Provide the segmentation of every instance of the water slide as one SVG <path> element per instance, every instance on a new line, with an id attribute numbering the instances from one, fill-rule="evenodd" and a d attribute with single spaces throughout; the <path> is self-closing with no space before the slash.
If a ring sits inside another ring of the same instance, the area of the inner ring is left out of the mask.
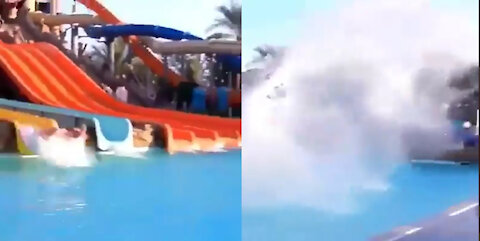
<path id="1" fill-rule="evenodd" d="M 206 40 L 188 33 L 165 27 L 150 25 L 131 25 L 118 25 L 86 28 L 87 33 L 93 38 L 127 36 L 131 34 L 137 36 L 154 52 L 165 54 L 177 54 L 214 53 L 223 54 L 216 56 L 217 60 L 223 63 L 224 70 L 236 73 L 240 73 L 241 67 L 241 42 L 218 40 Z M 52 26 L 64 24 L 78 24 L 85 27 L 91 25 L 99 25 L 106 24 L 97 16 L 85 14 L 61 15 L 50 15 L 43 13 L 29 13 L 29 17 L 36 23 L 42 22 L 45 24 Z M 233 106 L 238 105 L 241 101 L 241 93 L 238 91 L 232 91 L 230 101 Z M 157 41 L 150 37 L 140 37 L 143 36 L 150 36 L 173 40 L 181 40 L 186 39 L 191 41 L 177 41 L 165 42 Z M 172 85 L 176 85 L 178 82 L 174 80 Z"/>
<path id="2" fill-rule="evenodd" d="M 159 44 L 154 44 L 155 48 L 153 51 L 165 54 L 190 54 L 213 53 L 231 55 L 241 55 L 241 42 L 221 40 L 193 40 L 189 41 L 178 41 L 162 42 Z M 51 27 L 66 24 L 78 24 L 79 26 L 86 27 L 94 25 L 105 25 L 105 23 L 97 16 L 86 14 L 52 15 L 39 12 L 31 12 L 27 14 L 31 20 L 37 24 L 41 23 Z M 143 39 L 140 36 L 140 40 L 150 46 L 149 42 L 156 41 L 149 39 Z M 117 35 L 120 36 L 127 36 L 125 35 Z"/>
<path id="3" fill-rule="evenodd" d="M 16 132 L 16 139 L 17 149 L 21 155 L 31 155 L 36 154 L 28 148 L 25 141 L 21 136 L 19 131 L 22 126 L 30 126 L 36 129 L 41 130 L 52 128 L 58 128 L 58 124 L 55 120 L 47 118 L 43 118 L 38 116 L 26 113 L 0 108 L 0 119 L 11 123 L 15 126 Z"/>
<path id="4" fill-rule="evenodd" d="M 167 39 L 176 41 L 185 40 L 190 40 L 186 42 L 197 41 L 205 41 L 201 38 L 193 35 L 189 33 L 166 27 L 151 25 L 129 24 L 125 25 L 92 26 L 85 29 L 88 36 L 95 38 L 107 37 L 110 38 L 133 35 L 138 36 L 144 36 Z M 241 45 L 237 46 L 233 45 L 228 49 L 232 52 L 238 51 L 237 55 L 219 55 L 215 58 L 223 64 L 223 69 L 227 71 L 231 71 L 235 73 L 241 73 L 241 56 L 237 56 L 241 53 Z M 156 41 L 151 38 L 142 38 L 149 48 L 156 52 L 163 53 L 165 42 Z M 230 96 L 230 105 L 238 105 L 241 101 L 241 94 L 237 91 L 231 91 Z M 180 42 L 172 42 L 176 44 Z"/>
<path id="5" fill-rule="evenodd" d="M 144 36 L 167 39 L 177 41 L 183 40 L 198 41 L 205 41 L 201 38 L 193 35 L 189 33 L 166 27 L 153 25 L 127 24 L 123 25 L 94 26 L 86 28 L 86 31 L 89 36 L 93 38 L 108 37 L 112 38 L 116 37 L 133 35 L 138 36 Z M 231 52 L 237 53 L 237 56 L 231 55 L 221 55 L 217 57 L 227 68 L 235 72 L 240 72 L 241 68 L 241 45 L 237 46 L 235 41 L 235 45 L 232 45 Z M 156 51 L 156 49 L 160 49 L 167 43 L 144 38 L 143 38 L 141 39 L 155 52 L 163 53 L 160 51 Z M 224 44 L 228 42 L 223 41 Z"/>
<path id="6" fill-rule="evenodd" d="M 23 102 L 4 99 L 0 99 L 0 108 L 11 109 L 56 116 L 63 116 L 76 119 L 88 120 L 94 126 L 97 143 L 97 148 L 102 151 L 127 150 L 131 150 L 135 147 L 133 137 L 133 128 L 131 122 L 127 119 L 101 115 L 88 113 L 64 108 L 58 108 L 54 107 Z M 0 60 L 0 67 L 4 68 L 2 61 L 4 60 Z"/>
<path id="7" fill-rule="evenodd" d="M 181 77 L 170 70 L 165 68 L 165 65 L 150 52 L 141 42 L 137 36 L 129 36 L 124 38 L 130 45 L 134 53 L 143 60 L 143 61 L 153 72 L 159 76 L 164 76 L 168 79 L 172 81 L 174 85 L 178 83 L 181 79 Z M 100 3 L 96 0 L 77 0 L 82 4 L 89 9 L 93 11 L 105 22 L 109 24 L 118 25 L 124 24 L 111 12 Z M 237 133 L 241 133 L 241 120 L 235 120 L 235 130 Z"/>
<path id="8" fill-rule="evenodd" d="M 34 22 L 39 23 L 43 20 L 43 24 L 50 26 L 57 26 L 65 24 L 77 24 L 81 26 L 100 25 L 105 24 L 99 17 L 87 14 L 79 14 L 63 15 L 61 14 L 57 15 L 53 15 L 47 14 L 40 12 L 31 12 L 27 14 Z"/>
<path id="9" fill-rule="evenodd" d="M 150 123 L 155 123 L 163 126 L 163 134 L 168 152 L 200 150 L 207 151 L 225 147 L 237 147 L 241 145 L 240 130 L 240 121 L 178 112 L 157 110 L 130 105 L 118 101 L 101 90 L 94 81 L 60 51 L 52 45 L 44 43 L 8 45 L 0 43 L 0 65 L 19 88 L 21 92 L 33 102 L 57 107 L 73 109 L 90 113 L 108 115 L 128 118 L 137 122 Z"/>
<path id="10" fill-rule="evenodd" d="M 153 72 L 159 76 L 166 77 L 175 87 L 181 80 L 182 82 L 182 77 L 171 70 L 165 67 L 165 65 L 158 59 L 144 46 L 142 44 L 138 37 L 134 36 L 127 36 L 129 37 L 124 37 L 125 41 L 130 44 L 135 55 L 142 59 L 142 60 Z M 89 9 L 95 12 L 104 22 L 108 24 L 112 24 L 116 25 L 123 24 L 117 17 L 100 3 L 95 0 L 77 0 L 82 4 Z"/>
<path id="11" fill-rule="evenodd" d="M 240 61 L 241 49 L 241 42 L 221 40 L 205 40 L 199 37 L 171 28 L 153 25 L 135 24 L 126 24 L 124 25 L 91 26 L 85 29 L 86 32 L 90 37 L 95 38 L 107 37 L 112 38 L 132 35 L 167 39 L 175 41 L 171 42 L 156 41 L 150 38 L 140 38 L 152 51 L 164 54 L 166 50 L 168 54 L 180 53 L 175 51 L 175 47 L 182 53 L 190 54 L 195 53 L 214 53 L 227 55 L 227 58 L 231 58 L 235 61 Z M 190 40 L 188 41 L 178 42 L 181 40 Z"/>

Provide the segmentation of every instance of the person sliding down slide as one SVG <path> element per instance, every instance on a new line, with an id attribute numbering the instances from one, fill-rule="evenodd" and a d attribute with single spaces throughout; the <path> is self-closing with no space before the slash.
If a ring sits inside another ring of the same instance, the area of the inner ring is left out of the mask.
<path id="1" fill-rule="evenodd" d="M 87 129 L 85 125 L 83 125 L 79 128 L 74 128 L 70 130 L 69 129 L 65 129 L 55 128 L 38 131 L 39 132 L 39 136 L 46 140 L 53 136 L 57 137 L 62 138 L 68 141 L 72 138 L 74 139 L 77 138 L 83 138 L 86 142 L 87 136 L 86 131 Z"/>
<path id="2" fill-rule="evenodd" d="M 81 167 L 90 166 L 92 163 L 87 156 L 87 151 L 85 147 L 86 140 L 88 137 L 86 133 L 86 126 L 84 125 L 80 128 L 67 129 L 59 128 L 55 128 L 43 130 L 37 130 L 30 126 L 24 126 L 20 128 L 20 135 L 26 145 L 33 153 L 38 155 L 49 163 L 57 166 L 70 167 Z"/>

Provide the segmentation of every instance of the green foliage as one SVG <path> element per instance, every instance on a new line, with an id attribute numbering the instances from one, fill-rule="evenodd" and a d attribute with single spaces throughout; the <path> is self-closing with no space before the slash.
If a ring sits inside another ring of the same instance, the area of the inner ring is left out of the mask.
<path id="1" fill-rule="evenodd" d="M 241 4 L 232 1 L 229 6 L 220 6 L 216 9 L 222 16 L 222 17 L 215 19 L 214 23 L 207 29 L 207 33 L 208 32 L 222 28 L 229 32 L 216 32 L 210 35 L 207 39 L 219 39 L 234 38 L 239 41 L 241 41 L 241 15 L 242 9 Z"/>

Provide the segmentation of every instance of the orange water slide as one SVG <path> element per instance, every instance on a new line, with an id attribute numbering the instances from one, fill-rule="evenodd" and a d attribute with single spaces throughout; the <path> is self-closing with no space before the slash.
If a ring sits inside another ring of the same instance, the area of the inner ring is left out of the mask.
<path id="1" fill-rule="evenodd" d="M 169 69 L 164 67 L 166 66 L 163 63 L 153 55 L 151 51 L 146 48 L 146 46 L 141 43 L 140 39 L 136 36 L 129 36 L 124 38 L 130 45 L 137 56 L 142 59 L 145 64 L 156 74 L 159 76 L 165 76 L 172 82 L 174 86 L 178 84 L 181 81 L 182 77 Z M 115 16 L 115 15 L 99 2 L 96 0 L 77 0 L 89 9 L 95 12 L 98 16 L 102 20 L 106 23 L 111 24 L 123 24 L 123 22 Z M 241 92 L 235 92 L 231 97 L 230 102 L 236 104 L 241 103 Z M 239 133 L 241 133 L 241 120 L 234 120 L 235 125 Z M 225 119 L 220 125 L 228 125 Z"/>
<path id="2" fill-rule="evenodd" d="M 46 55 L 44 61 L 48 61 L 48 58 L 55 59 L 57 66 L 51 66 L 48 68 L 57 68 L 58 73 L 64 70 L 76 70 L 68 73 L 75 81 L 77 85 L 82 87 L 87 90 L 91 97 L 95 98 L 97 103 L 101 103 L 120 112 L 133 114 L 144 113 L 149 117 L 162 118 L 164 122 L 188 130 L 195 132 L 198 136 L 200 131 L 205 135 L 210 131 L 210 138 L 215 138 L 215 131 L 220 138 L 225 137 L 237 139 L 240 138 L 241 122 L 237 119 L 231 119 L 216 117 L 202 115 L 190 114 L 174 111 L 161 110 L 130 105 L 116 100 L 99 88 L 97 84 L 92 80 L 71 61 L 53 46 L 46 44 L 38 44 L 38 48 Z"/>
<path id="3" fill-rule="evenodd" d="M 102 91 L 88 76 L 57 49 L 53 46 L 46 43 L 13 45 L 7 45 L 0 43 L 0 66 L 5 69 L 24 95 L 34 102 L 58 107 L 69 108 L 88 112 L 129 118 L 135 121 L 157 123 L 164 126 L 164 136 L 166 140 L 167 150 L 172 153 L 178 151 L 195 149 L 206 150 L 225 144 L 232 147 L 239 146 L 239 137 L 235 139 L 231 133 L 238 133 L 233 127 L 221 126 L 218 130 L 206 128 L 209 122 L 204 119 L 197 121 L 201 124 L 196 124 L 193 117 L 189 123 L 184 123 L 182 117 L 170 116 L 166 113 L 156 112 L 144 107 L 141 111 L 129 105 L 117 101 Z M 150 115 L 146 110 L 155 113 Z"/>
<path id="4" fill-rule="evenodd" d="M 36 103 L 58 107 L 75 109 L 95 113 L 99 113 L 88 106 L 88 99 L 84 100 L 75 99 L 75 96 L 68 93 L 62 85 L 57 82 L 53 82 L 58 80 L 53 78 L 34 55 L 23 50 L 28 49 L 14 49 L 13 46 L 18 47 L 22 45 L 6 45 L 0 42 L 0 66 L 4 69 L 11 79 L 19 88 L 22 93 L 30 100 Z M 171 153 L 188 149 L 192 144 L 194 137 L 192 133 L 180 130 L 176 130 L 166 125 L 165 130 L 169 132 L 164 134 L 167 139 L 167 150 Z"/>
<path id="5" fill-rule="evenodd" d="M 145 113 L 149 116 L 153 117 L 166 118 L 173 121 L 181 122 L 185 129 L 186 128 L 195 126 L 207 128 L 219 129 L 220 133 L 222 129 L 228 130 L 232 130 L 231 133 L 240 132 L 236 135 L 240 135 L 241 123 L 239 119 L 222 118 L 218 117 L 187 113 L 182 112 L 156 109 L 137 106 L 128 104 L 118 101 L 106 93 L 84 72 L 67 57 L 55 47 L 51 45 L 43 43 L 38 43 L 35 48 L 42 51 L 46 55 L 42 61 L 49 61 L 50 58 L 55 60 L 55 65 L 48 67 L 51 68 L 57 68 L 59 72 L 65 72 L 65 70 L 69 70 L 68 75 L 75 80 L 76 84 L 79 85 L 88 90 L 91 95 L 96 97 L 97 102 L 115 109 L 131 113 Z M 234 133 L 231 137 L 236 136 Z"/>
<path id="6" fill-rule="evenodd" d="M 145 64 L 151 69 L 153 73 L 157 74 L 159 76 L 163 76 L 167 78 L 175 87 L 182 79 L 182 77 L 169 69 L 158 59 L 143 45 L 137 36 L 127 36 L 129 37 L 124 37 L 125 41 L 129 43 L 135 55 L 142 59 Z M 82 3 L 84 6 L 93 11 L 105 22 L 109 24 L 124 24 L 117 17 L 100 3 L 95 0 L 78 0 L 78 2 Z"/>

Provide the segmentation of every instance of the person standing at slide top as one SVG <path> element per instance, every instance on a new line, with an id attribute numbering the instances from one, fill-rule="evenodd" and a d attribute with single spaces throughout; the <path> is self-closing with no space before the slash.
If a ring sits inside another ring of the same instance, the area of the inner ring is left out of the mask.
<path id="1" fill-rule="evenodd" d="M 194 78 L 194 73 L 191 67 L 187 67 L 186 81 L 184 81 L 180 82 L 177 88 L 177 104 L 176 109 L 178 110 L 182 110 L 185 103 L 187 107 L 187 109 L 189 109 L 192 101 L 192 97 L 193 91 L 195 88 L 199 86 L 196 82 Z"/>

